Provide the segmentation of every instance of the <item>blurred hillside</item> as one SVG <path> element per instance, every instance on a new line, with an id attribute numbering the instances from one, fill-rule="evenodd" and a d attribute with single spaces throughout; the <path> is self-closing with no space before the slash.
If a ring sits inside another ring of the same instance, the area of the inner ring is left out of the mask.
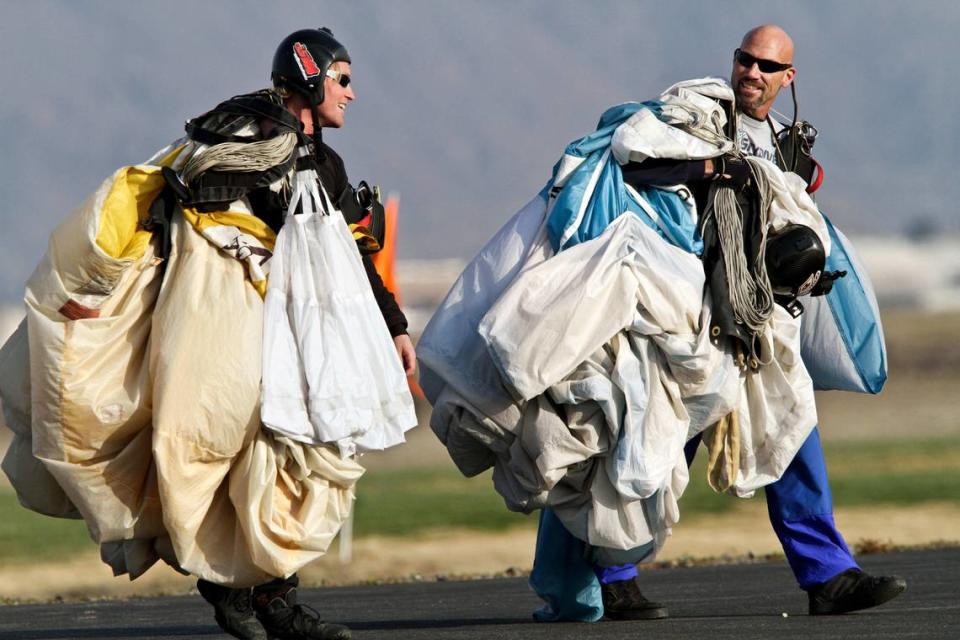
<path id="1" fill-rule="evenodd" d="M 881 309 L 923 313 L 960 310 L 960 234 L 942 234 L 934 237 L 923 236 L 919 238 L 866 236 L 852 238 L 852 242 L 873 284 Z M 462 260 L 448 259 L 444 260 L 409 260 L 398 262 L 397 269 L 402 295 L 413 333 L 419 333 L 466 263 Z M 960 339 L 960 324 L 955 329 L 956 337 Z"/>
<path id="2" fill-rule="evenodd" d="M 852 235 L 960 232 L 956 210 L 960 186 L 953 176 L 960 152 L 951 131 L 960 89 L 941 63 L 955 58 L 960 6 L 947 0 L 876 4 L 858 0 L 840 3 L 776 3 L 748 0 L 713 3 L 646 3 L 618 0 L 595 3 L 491 0 L 319 1 L 256 2 L 252 0 L 140 3 L 122 10 L 111 0 L 0 2 L 0 82 L 5 90 L 0 112 L 5 151 L 0 157 L 0 302 L 14 304 L 54 225 L 119 166 L 136 163 L 183 133 L 183 122 L 232 95 L 266 86 L 275 45 L 295 28 L 328 24 L 351 50 L 357 99 L 348 109 L 346 129 L 326 133 L 329 142 L 342 153 L 352 179 L 366 178 L 403 195 L 399 256 L 406 259 L 467 258 L 542 185 L 567 142 L 591 130 L 603 109 L 621 101 L 652 98 L 676 80 L 707 75 L 728 76 L 732 51 L 747 28 L 769 20 L 784 25 L 796 40 L 800 113 L 822 131 L 815 153 L 828 173 L 819 201 L 842 229 Z M 789 95 L 777 108 L 790 116 Z"/>

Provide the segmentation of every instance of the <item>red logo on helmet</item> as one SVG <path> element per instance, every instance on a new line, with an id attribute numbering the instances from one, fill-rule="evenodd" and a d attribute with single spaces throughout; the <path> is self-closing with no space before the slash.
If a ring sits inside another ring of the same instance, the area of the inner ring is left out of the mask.
<path id="1" fill-rule="evenodd" d="M 311 54 L 308 48 L 301 42 L 296 42 L 293 46 L 294 55 L 298 65 L 305 80 L 320 75 L 321 71 Z"/>

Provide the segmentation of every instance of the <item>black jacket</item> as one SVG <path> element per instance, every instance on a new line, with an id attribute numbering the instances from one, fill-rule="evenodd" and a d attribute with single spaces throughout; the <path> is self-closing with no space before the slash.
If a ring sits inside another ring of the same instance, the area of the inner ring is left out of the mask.
<path id="1" fill-rule="evenodd" d="M 407 333 L 408 323 L 406 317 L 400 309 L 393 294 L 387 289 L 369 257 L 362 256 L 363 264 L 375 298 L 383 316 L 391 336 L 395 337 Z M 324 188 L 336 203 L 345 189 L 350 188 L 342 158 L 326 144 L 322 144 L 322 159 L 316 163 L 316 169 Z M 266 187 L 249 192 L 248 196 L 254 214 L 265 222 L 277 233 L 281 229 L 288 204 L 283 197 Z"/>

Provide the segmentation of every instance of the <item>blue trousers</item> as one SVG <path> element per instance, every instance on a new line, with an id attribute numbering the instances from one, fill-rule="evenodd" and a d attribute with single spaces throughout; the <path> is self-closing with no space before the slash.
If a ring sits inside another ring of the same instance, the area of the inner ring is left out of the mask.
<path id="1" fill-rule="evenodd" d="M 818 429 L 814 428 L 780 479 L 765 488 L 769 518 L 800 587 L 804 589 L 826 581 L 845 570 L 858 566 L 834 522 L 831 495 Z M 594 568 L 601 583 L 631 578 L 634 574 L 626 566 Z M 697 437 L 689 442 L 685 449 L 688 465 L 692 462 L 701 439 Z"/>
<path id="2" fill-rule="evenodd" d="M 794 459 L 780 479 L 765 488 L 769 517 L 774 530 L 780 541 L 788 561 L 801 588 L 805 589 L 828 580 L 839 573 L 858 566 L 834 522 L 831 493 L 818 429 L 815 428 L 800 449 Z"/>

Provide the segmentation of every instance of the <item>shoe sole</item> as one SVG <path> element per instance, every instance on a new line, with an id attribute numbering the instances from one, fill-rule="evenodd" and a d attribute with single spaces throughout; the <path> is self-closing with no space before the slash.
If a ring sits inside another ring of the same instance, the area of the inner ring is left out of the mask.
<path id="1" fill-rule="evenodd" d="M 635 610 L 620 612 L 605 613 L 604 617 L 611 620 L 621 621 L 628 620 L 651 620 L 668 618 L 669 614 L 667 608 L 655 608 L 657 609 L 639 610 Z"/>
<path id="2" fill-rule="evenodd" d="M 836 615 L 858 611 L 878 606 L 887 602 L 895 598 L 901 594 L 906 590 L 906 581 L 902 579 L 892 581 L 882 589 L 875 592 L 872 597 L 868 600 L 855 601 L 845 606 L 819 605 L 817 607 L 811 606 L 809 611 L 809 615 Z"/>

